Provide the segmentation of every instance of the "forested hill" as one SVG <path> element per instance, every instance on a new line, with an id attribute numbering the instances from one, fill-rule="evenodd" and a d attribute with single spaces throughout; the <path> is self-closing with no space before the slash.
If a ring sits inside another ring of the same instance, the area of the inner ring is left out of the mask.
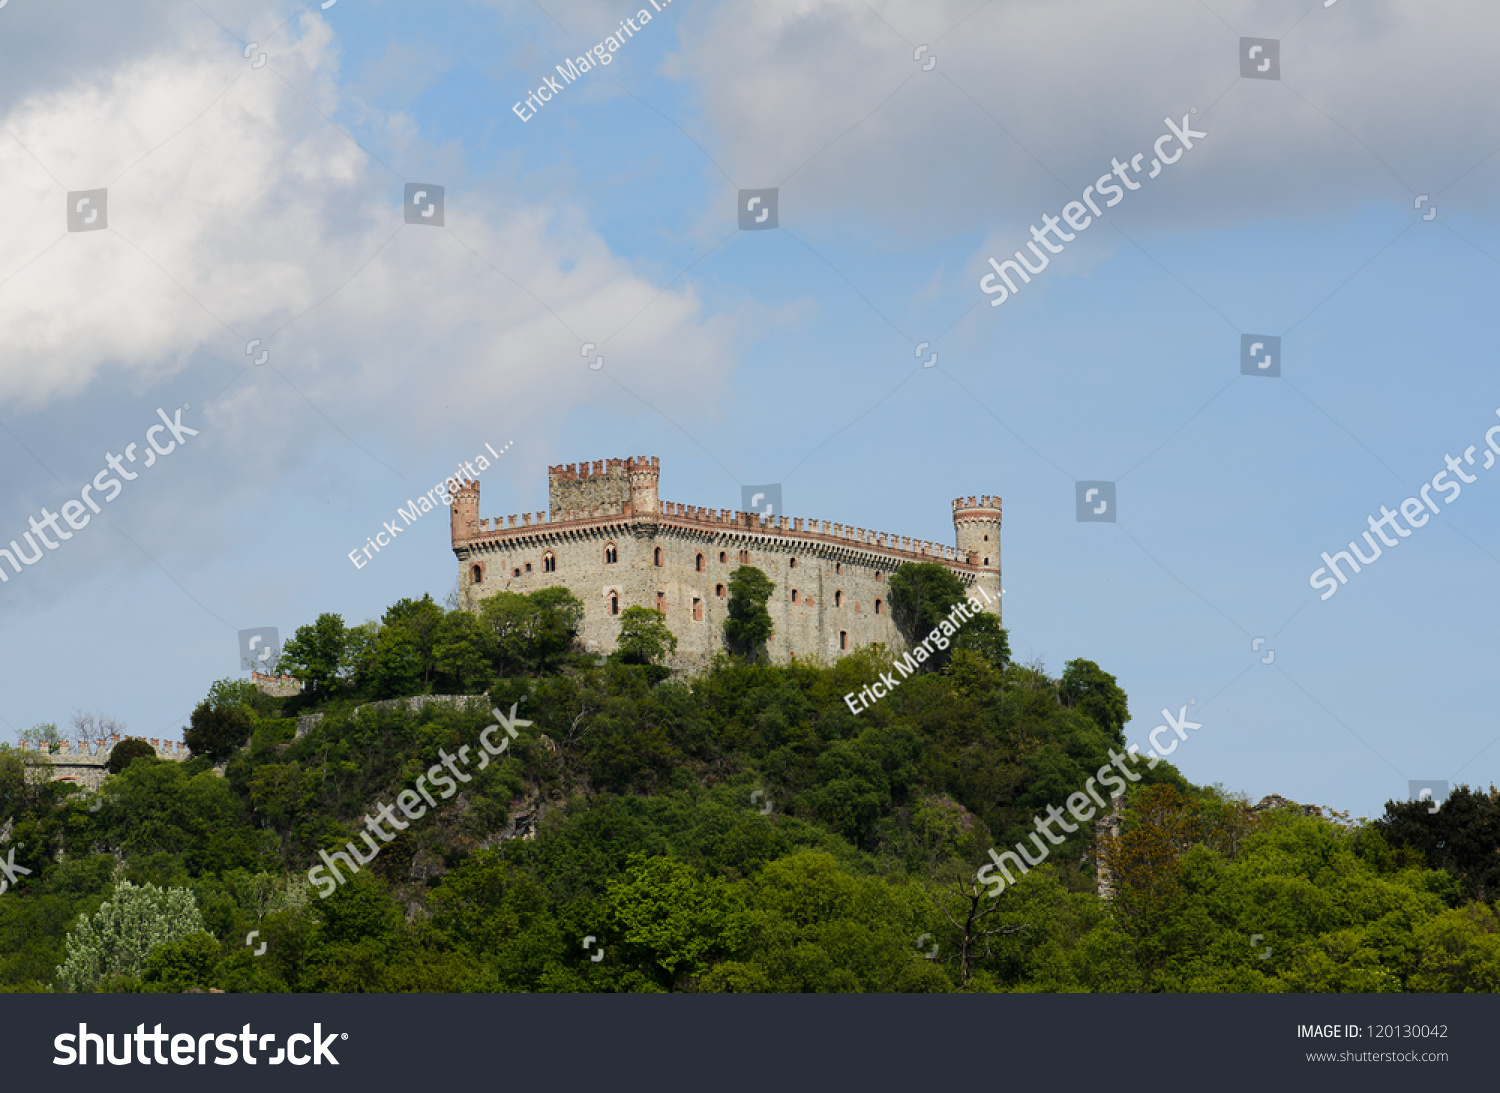
<path id="1" fill-rule="evenodd" d="M 1115 896 L 1101 901 L 1095 886 L 1095 824 L 1084 824 L 996 898 L 975 883 L 975 871 L 1037 830 L 1032 819 L 1062 805 L 1123 747 L 1127 700 L 1110 675 L 1087 659 L 1069 661 L 1060 677 L 1009 662 L 1003 630 L 961 640 L 857 715 L 844 698 L 893 671 L 884 649 L 863 649 L 830 666 L 764 664 L 749 647 L 690 677 L 659 668 L 672 638 L 655 613 L 633 608 L 615 655 L 597 659 L 574 648 L 575 600 L 552 588 L 529 596 L 500 593 L 476 615 L 407 599 L 363 627 L 326 614 L 288 640 L 281 667 L 311 685 L 298 697 L 272 698 L 239 680 L 214 683 L 186 733 L 195 757 L 183 763 L 125 754 L 97 796 L 50 780 L 37 752 L 0 747 L 0 859 L 15 864 L 0 895 L 0 989 L 28 991 L 1456 991 L 1500 988 L 1500 933 L 1494 912 L 1500 795 L 1456 791 L 1438 811 L 1393 802 L 1373 824 L 1252 808 L 1218 790 L 1190 786 L 1169 763 L 1138 767 L 1120 836 L 1103 840 Z M 484 695 L 482 703 L 374 704 L 379 700 L 426 694 Z M 930 595 L 906 603 L 918 629 L 953 601 Z"/>

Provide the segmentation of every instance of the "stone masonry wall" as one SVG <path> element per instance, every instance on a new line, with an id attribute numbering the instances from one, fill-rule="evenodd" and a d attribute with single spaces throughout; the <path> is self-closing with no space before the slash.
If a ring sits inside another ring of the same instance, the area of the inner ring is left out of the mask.
<path id="1" fill-rule="evenodd" d="M 28 778 L 35 780 L 70 781 L 96 792 L 107 773 L 107 766 L 110 753 L 121 738 L 116 737 L 105 743 L 96 745 L 92 751 L 82 744 L 75 748 L 71 742 L 64 741 L 59 752 L 46 756 L 51 766 L 38 765 L 28 768 Z M 152 739 L 147 741 L 156 751 L 159 758 L 175 761 L 184 761 L 191 757 L 185 743 Z M 43 751 L 23 742 L 19 747 L 26 756 L 44 756 Z"/>
<path id="2" fill-rule="evenodd" d="M 614 516 L 623 514 L 631 498 L 630 482 L 626 472 L 625 460 L 613 459 L 606 461 L 596 461 L 592 468 L 585 465 L 575 470 L 573 466 L 549 468 L 549 507 L 551 521 L 599 516 Z"/>

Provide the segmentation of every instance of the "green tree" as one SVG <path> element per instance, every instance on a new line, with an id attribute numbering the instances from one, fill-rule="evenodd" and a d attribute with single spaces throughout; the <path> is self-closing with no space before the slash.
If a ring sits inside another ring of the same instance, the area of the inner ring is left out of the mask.
<path id="1" fill-rule="evenodd" d="M 954 606 L 966 598 L 964 585 L 958 576 L 946 567 L 936 563 L 921 563 L 905 562 L 890 574 L 890 601 L 893 618 L 902 634 L 910 641 L 919 641 L 945 618 Z"/>
<path id="2" fill-rule="evenodd" d="M 22 814 L 45 811 L 61 786 L 36 768 L 50 766 L 52 761 L 49 756 L 28 751 L 24 752 L 7 744 L 0 744 L 0 817 L 0 826 L 12 819 L 12 809 L 20 808 Z"/>
<path id="3" fill-rule="evenodd" d="M 427 674 L 423 662 L 431 663 L 417 638 L 407 627 L 397 625 L 383 625 L 375 633 L 365 661 L 366 671 L 361 674 L 360 687 L 373 698 L 382 699 L 414 695 L 422 692 Z"/>
<path id="4" fill-rule="evenodd" d="M 997 668 L 1002 668 L 1009 663 L 1011 654 L 1007 631 L 1001 626 L 998 616 L 984 611 L 961 625 L 958 634 L 953 641 L 953 651 L 970 650 L 977 652 Z"/>
<path id="5" fill-rule="evenodd" d="M 633 856 L 624 876 L 610 883 L 606 899 L 606 920 L 622 939 L 622 957 L 644 963 L 666 988 L 680 987 L 709 968 L 712 957 L 732 954 L 745 935 L 749 923 L 736 894 L 723 878 L 703 878 L 690 866 L 668 857 Z"/>
<path id="6" fill-rule="evenodd" d="M 212 706 L 220 706 L 235 703 L 258 710 L 268 707 L 269 698 L 261 693 L 255 684 L 248 680 L 232 678 L 224 678 L 214 682 L 210 687 L 206 699 Z"/>
<path id="7" fill-rule="evenodd" d="M 398 629 L 406 635 L 415 653 L 421 674 L 420 682 L 425 686 L 431 683 L 435 669 L 435 648 L 446 613 L 442 607 L 434 602 L 428 593 L 420 601 L 404 597 L 387 610 L 381 620 L 382 630 Z"/>
<path id="8" fill-rule="evenodd" d="M 487 689 L 493 676 L 494 640 L 476 616 L 466 610 L 454 610 L 449 612 L 437 629 L 434 642 L 434 666 L 436 685 L 453 693 L 475 693 Z"/>
<path id="9" fill-rule="evenodd" d="M 1067 662 L 1059 684 L 1059 694 L 1065 706 L 1078 710 L 1111 735 L 1117 742 L 1123 742 L 1123 726 L 1130 717 L 1126 694 L 1118 685 L 1114 676 L 1104 671 L 1094 662 L 1084 659 L 1076 659 Z"/>
<path id="10" fill-rule="evenodd" d="M 80 991 L 95 985 L 105 978 L 137 976 L 144 968 L 148 955 L 158 946 L 194 935 L 203 930 L 202 918 L 191 891 L 185 888 L 160 889 L 149 883 L 140 888 L 123 879 L 116 886 L 112 897 L 92 915 L 80 918 L 64 942 L 66 957 L 55 973 L 60 983 L 69 991 Z"/>
<path id="11" fill-rule="evenodd" d="M 637 605 L 626 607 L 620 617 L 620 631 L 617 641 L 617 656 L 624 664 L 655 665 L 677 650 L 678 640 L 666 624 L 664 614 L 657 610 Z"/>
<path id="12" fill-rule="evenodd" d="M 231 868 L 257 868 L 261 863 L 260 851 L 276 846 L 276 835 L 252 826 L 246 804 L 232 787 L 230 778 L 220 777 L 200 762 L 132 762 L 120 775 L 106 780 L 100 791 L 106 807 L 99 812 L 93 836 L 121 849 L 131 864 L 160 856 L 191 876 L 220 873 Z M 249 753 L 241 752 L 245 762 L 249 763 Z"/>
<path id="13" fill-rule="evenodd" d="M 437 651 L 446 612 L 427 595 L 420 600 L 404 598 L 387 609 L 379 623 L 369 622 L 350 630 L 345 662 L 353 671 L 355 685 L 360 692 L 379 699 L 416 695 L 429 690 L 437 670 Z"/>
<path id="14" fill-rule="evenodd" d="M 763 571 L 753 566 L 741 565 L 730 576 L 728 587 L 730 596 L 724 628 L 725 637 L 732 647 L 742 652 L 751 660 L 757 659 L 774 630 L 774 623 L 766 606 L 776 586 Z"/>
<path id="15" fill-rule="evenodd" d="M 530 599 L 537 613 L 531 643 L 534 658 L 533 665 L 538 671 L 554 667 L 573 646 L 584 614 L 584 604 L 565 587 L 554 586 L 532 593 Z"/>
<path id="16" fill-rule="evenodd" d="M 741 885 L 753 924 L 751 940 L 741 961 L 761 971 L 764 985 L 752 989 L 786 992 L 920 992 L 952 990 L 953 985 L 940 962 L 926 960 L 916 948 L 917 939 L 937 926 L 933 910 L 916 885 L 850 874 L 829 854 L 804 850 L 778 859 Z M 732 986 L 712 974 L 706 979 L 718 990 Z"/>
<path id="17" fill-rule="evenodd" d="M 1494 911 L 1484 903 L 1476 902 L 1459 909 L 1447 910 L 1440 916 L 1425 923 L 1416 935 L 1419 965 L 1408 985 L 1412 991 L 1493 994 L 1500 989 L 1500 924 Z"/>
<path id="18" fill-rule="evenodd" d="M 1468 899 L 1494 901 L 1500 894 L 1500 794 L 1493 785 L 1487 793 L 1460 784 L 1436 807 L 1427 800 L 1387 801 L 1384 816 L 1372 826 L 1394 848 L 1416 852 L 1430 869 L 1444 869 L 1460 879 L 1462 895 Z"/>
<path id="19" fill-rule="evenodd" d="M 200 932 L 158 945 L 147 955 L 141 979 L 159 990 L 179 993 L 192 988 L 203 989 L 217 983 L 222 949 L 217 939 L 207 932 Z"/>
<path id="20" fill-rule="evenodd" d="M 249 740 L 254 727 L 251 711 L 242 700 L 243 694 L 237 686 L 238 681 L 220 680 L 210 691 L 210 695 L 194 709 L 190 717 L 190 725 L 184 732 L 184 741 L 195 756 L 206 756 L 216 763 L 226 759 Z"/>
<path id="21" fill-rule="evenodd" d="M 299 627 L 292 638 L 286 640 L 278 665 L 278 672 L 292 674 L 315 690 L 326 690 L 343 675 L 350 643 L 350 635 L 341 616 L 334 613 L 322 613 L 312 625 Z"/>
<path id="22" fill-rule="evenodd" d="M 966 591 L 960 578 L 945 566 L 935 563 L 919 563 L 905 562 L 890 575 L 890 599 L 893 618 L 899 631 L 909 644 L 918 644 L 947 618 L 954 607 L 966 599 Z M 969 646 L 1003 659 L 1009 654 L 1004 632 L 995 619 L 987 625 L 982 618 L 970 620 L 964 627 L 977 627 Z M 938 650 L 924 661 L 921 671 L 932 672 L 947 666 L 952 647 Z M 952 641 L 962 640 L 961 631 Z"/>
<path id="23" fill-rule="evenodd" d="M 492 635 L 497 658 L 502 672 L 513 673 L 524 670 L 540 671 L 556 664 L 572 645 L 583 616 L 583 605 L 570 591 L 561 587 L 550 587 L 528 595 L 502 590 L 480 601 L 480 618 Z"/>
<path id="24" fill-rule="evenodd" d="M 129 764 L 138 759 L 145 758 L 156 759 L 157 755 L 156 751 L 147 741 L 134 738 L 127 738 L 111 749 L 107 763 L 107 769 L 110 774 L 120 774 Z"/>

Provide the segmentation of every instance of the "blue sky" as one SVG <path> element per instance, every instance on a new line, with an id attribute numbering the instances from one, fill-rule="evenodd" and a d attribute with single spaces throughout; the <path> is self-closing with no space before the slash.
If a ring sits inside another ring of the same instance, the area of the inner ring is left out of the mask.
<path id="1" fill-rule="evenodd" d="M 236 673 L 238 629 L 276 625 L 284 636 L 328 609 L 358 623 L 404 595 L 447 596 L 456 574 L 443 515 L 426 518 L 358 572 L 346 557 L 412 496 L 488 445 L 511 448 L 482 478 L 482 516 L 545 509 L 548 464 L 658 454 L 665 500 L 738 508 L 741 483 L 782 482 L 787 513 L 952 543 L 951 498 L 991 492 L 1004 497 L 1005 619 L 1016 655 L 1051 668 L 1085 656 L 1117 675 L 1131 698 L 1133 741 L 1190 700 L 1203 729 L 1173 756 L 1190 779 L 1373 815 L 1412 778 L 1490 784 L 1500 763 L 1500 724 L 1486 698 L 1500 560 L 1500 474 L 1491 472 L 1324 603 L 1307 578 L 1385 505 L 1394 508 L 1500 420 L 1489 320 L 1497 277 L 1498 73 L 1483 52 L 1500 16 L 1481 3 L 1310 2 L 702 3 L 678 0 L 524 124 L 510 109 L 562 62 L 595 46 L 640 5 L 595 2 L 288 5 L 221 0 L 132 6 L 11 0 L 0 27 L 0 545 L 61 504 L 168 408 L 201 431 L 42 561 L 0 586 L 0 734 L 83 710 L 113 714 L 139 735 L 175 738 L 211 680 Z M 1129 159 L 1186 114 L 1208 137 L 1072 241 L 1024 291 L 992 309 L 978 280 L 1120 158 Z M 108 186 L 108 229 L 67 233 L 65 193 Z M 444 186 L 445 227 L 402 226 L 404 184 Z M 1282 337 L 1280 378 L 1239 375 L 1241 334 Z M 1078 523 L 1074 482 L 1116 481 L 1118 522 Z M 738 231 L 737 190 L 775 186 L 780 228 Z M 1281 80 L 1240 78 L 1240 37 L 1279 41 Z M 606 358 L 588 370 L 582 342 Z"/>

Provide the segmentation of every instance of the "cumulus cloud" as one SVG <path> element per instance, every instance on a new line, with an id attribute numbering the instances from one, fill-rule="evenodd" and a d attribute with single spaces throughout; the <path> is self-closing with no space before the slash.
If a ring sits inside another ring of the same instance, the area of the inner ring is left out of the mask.
<path id="1" fill-rule="evenodd" d="M 728 324 L 709 322 L 690 286 L 666 290 L 633 273 L 573 207 L 504 203 L 478 188 L 448 187 L 444 230 L 402 225 L 403 177 L 329 122 L 350 110 L 372 131 L 383 131 L 388 120 L 346 100 L 328 24 L 308 14 L 263 46 L 269 62 L 253 68 L 209 21 L 184 21 L 150 50 L 11 104 L 0 117 L 11 138 L 0 133 L 0 232 L 10 243 L 0 291 L 0 403 L 37 408 L 124 373 L 143 385 L 162 383 L 203 358 L 240 368 L 267 350 L 272 364 L 320 406 L 337 405 L 346 421 L 381 413 L 434 428 L 482 419 L 497 399 L 527 406 L 535 420 L 586 398 L 590 374 L 579 363 L 579 343 L 626 329 L 612 346 L 618 368 L 649 359 L 653 381 L 682 400 L 713 401 L 722 373 L 704 361 L 728 362 Z M 108 186 L 108 231 L 64 231 L 65 192 Z M 431 168 L 401 164 L 413 181 L 444 182 Z"/>

